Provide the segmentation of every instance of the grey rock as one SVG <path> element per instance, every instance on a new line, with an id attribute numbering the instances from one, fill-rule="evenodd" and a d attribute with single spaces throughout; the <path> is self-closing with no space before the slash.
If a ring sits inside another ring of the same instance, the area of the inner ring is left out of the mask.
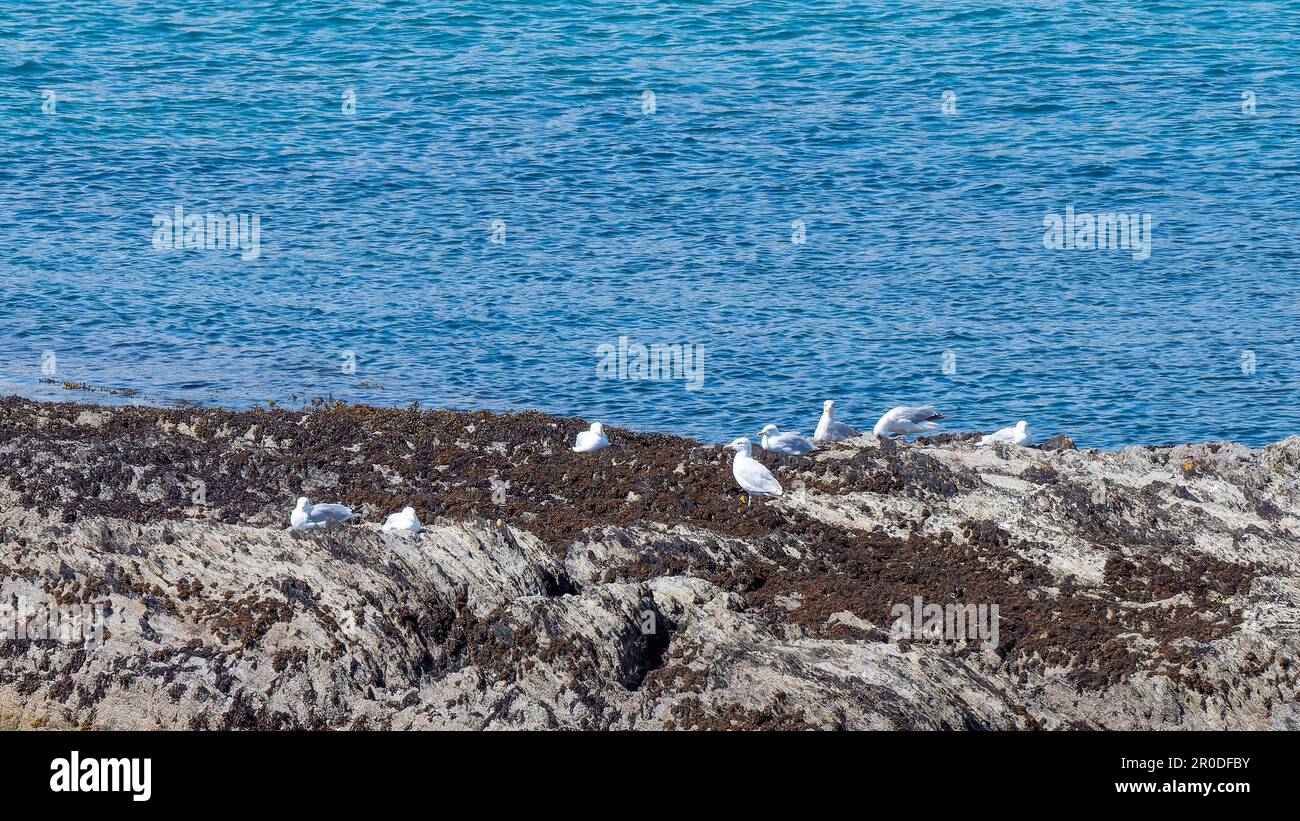
<path id="1" fill-rule="evenodd" d="M 728 462 L 695 442 L 620 432 L 618 447 L 594 456 L 567 453 L 580 421 L 543 417 L 334 411 L 289 415 L 50 406 L 2 400 L 0 412 L 0 602 L 99 606 L 106 614 L 103 642 L 10 639 L 0 643 L 0 728 L 417 728 L 1300 729 L 1300 480 L 1300 437 L 1258 449 L 1212 444 L 1109 452 L 1007 448 L 996 454 L 970 440 L 883 446 L 865 439 L 800 460 L 768 461 L 789 492 L 780 499 L 746 508 L 730 486 Z M 899 633 L 918 595 L 924 604 L 998 605 L 1000 641 L 986 647 L 975 633 L 936 639 Z M 293 496 L 305 482 L 368 513 L 366 523 L 307 533 L 286 528 Z M 380 532 L 382 518 L 414 486 L 426 527 L 420 534 Z M 400 428 L 417 457 L 371 467 L 394 437 Z M 324 443 L 304 462 L 294 429 L 301 427 Z M 487 476 L 510 480 L 509 504 L 494 504 Z M 210 502 L 197 506 L 184 488 L 203 477 Z"/>

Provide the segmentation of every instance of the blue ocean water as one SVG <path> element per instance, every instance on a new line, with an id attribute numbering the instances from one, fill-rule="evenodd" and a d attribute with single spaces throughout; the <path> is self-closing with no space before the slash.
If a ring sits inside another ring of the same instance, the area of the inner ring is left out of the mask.
<path id="1" fill-rule="evenodd" d="M 1300 2 L 787 2 L 530 4 L 252 0 L 195 4 L 74 1 L 2 5 L 0 50 L 0 393 L 116 401 L 123 398 L 69 393 L 41 379 L 140 391 L 132 401 L 242 406 L 321 395 L 380 404 L 498 410 L 530 408 L 722 441 L 772 422 L 810 434 L 823 398 L 837 398 L 842 420 L 868 427 L 891 404 L 925 400 L 952 410 L 954 429 L 992 429 L 1025 418 L 1039 437 L 1066 432 L 1086 447 L 1229 439 L 1260 445 L 1300 431 L 1297 250 L 1300 246 Z M 1149 216 L 1150 252 L 1044 247 L 1045 218 L 1067 211 Z M 154 247 L 156 215 L 256 214 L 260 253 Z M 598 348 L 634 343 L 697 346 L 704 356 L 697 382 L 606 378 Z"/>

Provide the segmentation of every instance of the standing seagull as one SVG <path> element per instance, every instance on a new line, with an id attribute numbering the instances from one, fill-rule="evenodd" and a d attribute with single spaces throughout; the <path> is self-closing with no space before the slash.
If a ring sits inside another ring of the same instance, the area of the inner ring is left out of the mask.
<path id="1" fill-rule="evenodd" d="M 389 515 L 382 527 L 382 531 L 407 531 L 415 533 L 419 533 L 421 529 L 421 524 L 413 508 L 409 506 L 404 508 L 399 512 Z"/>
<path id="2" fill-rule="evenodd" d="M 761 447 L 767 451 L 795 455 L 804 455 L 816 449 L 814 443 L 797 433 L 787 432 L 780 432 L 776 425 L 768 424 L 757 434 L 761 439 Z"/>
<path id="3" fill-rule="evenodd" d="M 874 427 L 873 431 L 876 436 L 882 438 L 887 436 L 902 437 L 933 431 L 939 428 L 937 421 L 946 418 L 931 405 L 923 406 L 905 406 L 895 407 L 883 415 Z"/>
<path id="4" fill-rule="evenodd" d="M 1015 426 L 1003 428 L 991 434 L 984 436 L 980 441 L 981 446 L 997 442 L 1003 442 L 1019 446 L 1028 446 L 1031 441 L 1027 428 L 1026 420 L 1020 420 Z"/>
<path id="5" fill-rule="evenodd" d="M 604 433 L 603 424 L 598 422 L 591 424 L 589 430 L 581 432 L 576 437 L 572 450 L 577 453 L 594 452 L 609 446 L 609 442 Z"/>
<path id="6" fill-rule="evenodd" d="M 342 522 L 352 518 L 354 514 L 351 508 L 340 504 L 311 504 L 307 497 L 298 497 L 297 506 L 291 514 L 290 520 L 293 528 L 299 530 L 325 527 L 334 522 Z"/>
<path id="7" fill-rule="evenodd" d="M 733 461 L 733 475 L 739 486 L 750 494 L 747 506 L 755 495 L 760 498 L 765 495 L 781 495 L 783 490 L 779 482 L 766 467 L 752 457 L 752 443 L 746 438 L 742 437 L 725 446 L 736 452 Z"/>
<path id="8" fill-rule="evenodd" d="M 827 441 L 832 442 L 837 442 L 852 438 L 859 434 L 858 430 L 850 426 L 834 421 L 834 414 L 835 404 L 833 400 L 826 400 L 823 404 L 823 413 L 817 426 L 813 438 L 815 442 Z"/>

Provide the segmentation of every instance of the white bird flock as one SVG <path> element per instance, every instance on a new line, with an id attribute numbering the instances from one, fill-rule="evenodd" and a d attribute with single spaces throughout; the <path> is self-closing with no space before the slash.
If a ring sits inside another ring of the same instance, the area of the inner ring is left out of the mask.
<path id="1" fill-rule="evenodd" d="M 823 404 L 823 411 L 812 440 L 793 432 L 783 432 L 774 424 L 765 425 L 757 434 L 765 451 L 797 456 L 807 455 L 817 449 L 816 442 L 839 442 L 860 435 L 858 430 L 834 419 L 835 402 L 827 399 Z M 747 437 L 739 437 L 725 447 L 734 451 L 732 470 L 736 482 L 747 495 L 747 506 L 755 498 L 783 495 L 783 488 L 771 471 L 752 456 L 752 444 Z M 884 414 L 874 426 L 873 433 L 880 438 L 903 438 L 940 429 L 939 421 L 948 418 L 932 405 L 895 407 Z M 356 516 L 351 508 L 340 504 L 312 504 L 307 497 L 299 497 L 290 517 L 291 526 L 298 530 L 321 528 L 348 521 Z M 576 436 L 572 449 L 576 453 L 592 453 L 610 446 L 602 423 L 596 422 Z M 1000 442 L 1025 447 L 1031 443 L 1027 422 L 1021 419 L 1015 426 L 1003 428 L 980 439 L 980 446 Z M 386 518 L 381 530 L 387 532 L 400 531 L 420 533 L 421 524 L 413 508 L 408 506 Z"/>
<path id="2" fill-rule="evenodd" d="M 835 402 L 827 399 L 812 441 L 796 433 L 783 432 L 774 424 L 766 425 L 758 434 L 764 451 L 800 456 L 814 452 L 817 442 L 839 442 L 860 435 L 858 430 L 835 419 Z M 883 414 L 872 429 L 877 438 L 902 439 L 940 429 L 940 421 L 948 417 L 932 405 L 895 407 Z M 752 458 L 752 446 L 748 439 L 742 437 L 725 446 L 735 452 L 733 471 L 736 481 L 750 496 L 760 498 L 765 495 L 781 495 L 780 484 L 765 466 Z M 1026 447 L 1032 443 L 1026 421 L 1022 420 L 1014 426 L 1004 428 L 981 438 L 980 445 L 1002 442 Z"/>

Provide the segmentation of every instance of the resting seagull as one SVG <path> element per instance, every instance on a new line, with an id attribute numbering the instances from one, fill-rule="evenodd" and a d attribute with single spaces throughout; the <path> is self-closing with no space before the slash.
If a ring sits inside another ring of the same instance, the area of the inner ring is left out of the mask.
<path id="1" fill-rule="evenodd" d="M 292 527 L 297 530 L 326 527 L 333 522 L 342 522 L 352 518 L 354 514 L 351 508 L 340 504 L 311 504 L 307 497 L 299 497 L 296 506 L 290 517 Z"/>
<path id="2" fill-rule="evenodd" d="M 905 406 L 895 407 L 883 415 L 873 428 L 874 434 L 878 437 L 903 437 L 933 431 L 939 429 L 938 420 L 946 418 L 931 405 L 922 406 Z"/>
<path id="3" fill-rule="evenodd" d="M 735 440 L 726 447 L 736 452 L 733 461 L 733 476 L 742 489 L 748 492 L 751 498 L 747 500 L 747 506 L 755 495 L 760 498 L 765 495 L 780 496 L 783 491 L 781 485 L 768 469 L 752 457 L 752 443 L 746 438 L 742 437 Z"/>
<path id="4" fill-rule="evenodd" d="M 399 512 L 389 515 L 382 527 L 382 531 L 407 531 L 415 533 L 419 533 L 421 529 L 421 524 L 413 508 L 409 506 L 404 508 Z"/>
<path id="5" fill-rule="evenodd" d="M 761 439 L 761 446 L 765 451 L 794 455 L 804 455 L 816 449 L 814 443 L 797 433 L 787 432 L 780 432 L 776 425 L 768 424 L 757 434 Z"/>
<path id="6" fill-rule="evenodd" d="M 603 424 L 598 422 L 591 424 L 589 430 L 581 432 L 576 437 L 572 450 L 577 453 L 594 452 L 609 446 L 609 442 L 604 433 Z"/>
<path id="7" fill-rule="evenodd" d="M 1002 442 L 1019 446 L 1028 446 L 1031 441 L 1027 428 L 1027 421 L 1021 420 L 1015 426 L 1003 428 L 991 434 L 984 436 L 980 441 L 981 446 L 997 442 Z"/>
<path id="8" fill-rule="evenodd" d="M 834 421 L 834 414 L 835 404 L 833 400 L 826 400 L 823 404 L 823 413 L 817 426 L 813 438 L 815 442 L 827 441 L 832 442 L 837 442 L 852 438 L 859 435 L 859 431 L 853 427 Z"/>

